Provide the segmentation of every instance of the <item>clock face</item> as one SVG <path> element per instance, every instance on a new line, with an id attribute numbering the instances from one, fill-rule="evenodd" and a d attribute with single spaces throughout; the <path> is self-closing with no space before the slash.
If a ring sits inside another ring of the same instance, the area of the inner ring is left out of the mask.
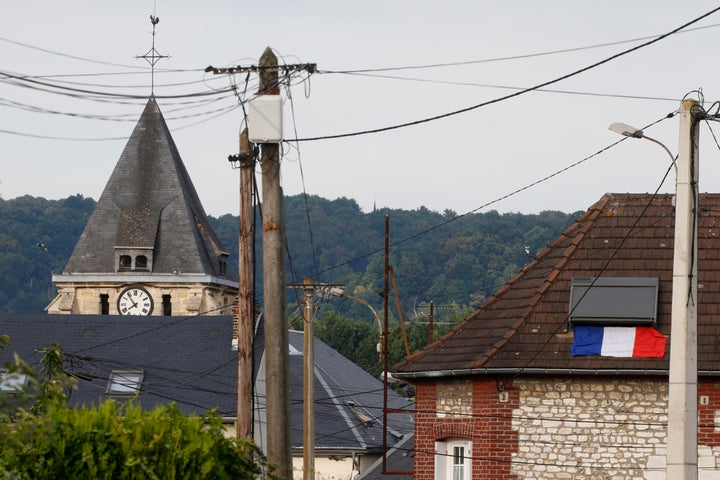
<path id="1" fill-rule="evenodd" d="M 123 315 L 150 315 L 153 310 L 153 300 L 149 293 L 144 289 L 140 287 L 129 287 L 120 294 L 117 305 L 119 313 Z"/>

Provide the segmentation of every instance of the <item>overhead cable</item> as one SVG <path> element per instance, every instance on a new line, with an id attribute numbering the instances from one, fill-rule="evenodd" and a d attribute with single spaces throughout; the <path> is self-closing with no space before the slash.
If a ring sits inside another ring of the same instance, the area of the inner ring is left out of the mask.
<path id="1" fill-rule="evenodd" d="M 636 51 L 656 43 L 719 11 L 720 6 L 666 33 L 641 44 L 630 48 L 587 66 L 553 79 L 513 93 L 474 105 L 450 112 L 422 119 L 395 125 L 348 133 L 297 139 L 288 139 L 287 142 L 315 141 L 320 140 L 344 138 L 384 132 L 421 124 L 465 113 L 519 96 L 562 81 L 593 69 Z"/>

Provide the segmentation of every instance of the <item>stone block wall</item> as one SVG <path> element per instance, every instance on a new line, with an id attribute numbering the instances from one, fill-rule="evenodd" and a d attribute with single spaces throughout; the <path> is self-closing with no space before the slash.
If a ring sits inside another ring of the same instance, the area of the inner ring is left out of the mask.
<path id="1" fill-rule="evenodd" d="M 665 470 L 667 433 L 667 378 L 575 377 L 538 377 L 518 377 L 511 382 L 489 377 L 423 382 L 416 385 L 417 416 L 416 423 L 415 479 L 434 480 L 434 442 L 460 438 L 472 440 L 472 480 L 545 479 L 602 480 L 666 480 Z M 698 450 L 699 480 L 720 480 L 720 383 L 700 382 L 698 409 Z"/>
<path id="2" fill-rule="evenodd" d="M 165 283 L 140 283 L 154 299 L 154 309 L 152 315 L 157 316 L 163 315 L 162 301 L 163 295 L 171 295 L 172 316 L 215 315 L 230 315 L 237 294 L 236 289 L 220 285 L 213 287 L 203 283 L 189 283 L 185 284 Z M 97 285 L 88 283 L 57 286 L 59 290 L 58 295 L 47 308 L 48 313 L 55 314 L 101 314 L 100 294 L 108 295 L 109 314 L 118 316 L 117 301 L 119 295 L 129 284 L 98 283 Z"/>
<path id="3" fill-rule="evenodd" d="M 569 379 L 536 377 L 515 380 L 519 396 L 518 408 L 513 413 L 512 428 L 518 432 L 518 452 L 513 458 L 513 471 L 518 478 L 549 479 L 657 479 L 659 474 L 664 474 L 667 419 L 667 383 L 658 379 L 576 378 Z"/>

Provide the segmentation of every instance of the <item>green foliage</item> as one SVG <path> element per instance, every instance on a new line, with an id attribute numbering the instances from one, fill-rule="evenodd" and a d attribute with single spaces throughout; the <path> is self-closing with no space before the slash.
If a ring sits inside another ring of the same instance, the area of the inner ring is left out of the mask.
<path id="1" fill-rule="evenodd" d="M 44 351 L 42 374 L 36 373 L 19 359 L 12 365 L 7 366 L 9 370 L 26 374 L 30 380 L 28 388 L 14 396 L 13 401 L 0 402 L 0 478 L 16 480 L 93 479 L 255 479 L 261 472 L 261 464 L 253 461 L 257 451 L 252 444 L 224 437 L 221 417 L 213 412 L 203 416 L 185 416 L 174 403 L 158 407 L 151 411 L 145 411 L 132 400 L 121 405 L 110 399 L 96 407 L 69 408 L 63 391 L 69 384 L 57 360 L 63 356 L 60 346 L 54 345 Z M 28 401 L 43 407 L 24 409 Z"/>
<path id="2" fill-rule="evenodd" d="M 381 377 L 384 365 L 378 351 L 378 345 L 381 341 L 381 331 L 376 322 L 354 321 L 335 312 L 328 311 L 315 320 L 315 336 L 346 357 L 375 377 Z M 401 327 L 398 323 L 389 329 L 388 336 L 389 366 L 391 367 L 406 357 L 405 342 L 403 338 Z M 428 345 L 428 325 L 424 324 L 413 323 L 406 325 L 406 333 L 411 354 L 416 352 Z M 435 340 L 452 328 L 453 323 L 444 323 L 433 328 L 433 339 Z"/>
<path id="3" fill-rule="evenodd" d="M 450 209 L 438 214 L 424 207 L 413 210 L 385 209 L 364 213 L 353 199 L 341 198 L 332 201 L 315 196 L 296 195 L 285 198 L 285 215 L 288 246 L 287 273 L 289 283 L 301 283 L 303 278 L 312 277 L 314 281 L 345 285 L 346 292 L 371 304 L 378 313 L 382 313 L 384 278 L 385 216 L 390 219 L 390 263 L 393 267 L 406 320 L 409 326 L 423 315 L 417 306 L 433 301 L 440 307 L 435 316 L 439 324 L 459 321 L 458 312 L 466 313 L 479 306 L 577 218 L 580 213 L 545 212 L 530 214 L 489 212 L 460 215 Z M 0 312 L 41 312 L 56 293 L 50 283 L 50 271 L 60 271 L 68 259 L 94 206 L 94 201 L 78 195 L 64 200 L 52 201 L 27 196 L 8 201 L 0 199 Z M 322 306 L 324 312 L 336 312 L 341 319 L 337 325 L 319 326 L 330 345 L 372 373 L 378 372 L 375 318 L 365 305 L 347 299 L 335 298 Z M 208 219 L 230 255 L 229 265 L 237 265 L 238 216 L 224 215 Z M 256 297 L 262 297 L 262 228 L 255 228 L 256 262 Z M 391 360 L 404 353 L 402 337 L 398 343 L 391 332 Z M 392 303 L 389 314 L 392 332 L 398 327 L 397 307 Z M 297 315 L 290 320 L 294 328 L 302 329 L 302 317 Z M 413 331 L 417 338 L 412 351 L 425 344 L 419 339 L 427 337 Z M 297 298 L 289 296 L 291 313 Z M 343 334 L 354 340 L 344 344 Z M 260 222 L 259 208 L 255 218 Z"/>
<path id="4" fill-rule="evenodd" d="M 382 366 L 379 362 L 377 347 L 380 335 L 378 324 L 361 321 L 355 321 L 331 311 L 327 311 L 320 318 L 316 319 L 314 331 L 315 336 L 371 374 L 379 374 L 382 370 Z"/>
<path id="5" fill-rule="evenodd" d="M 285 214 L 289 256 L 287 263 L 289 283 L 298 283 L 310 275 L 316 282 L 345 284 L 348 291 L 378 307 L 381 303 L 377 293 L 383 288 L 385 216 L 390 218 L 390 262 L 394 268 L 403 305 L 433 300 L 438 304 L 456 304 L 462 307 L 477 307 L 478 301 L 489 296 L 517 272 L 576 218 L 578 213 L 545 212 L 529 215 L 517 213 L 501 214 L 495 211 L 460 216 L 450 210 L 440 213 L 421 207 L 412 211 L 385 209 L 364 213 L 353 199 L 341 198 L 332 201 L 315 196 L 296 195 L 285 198 Z M 62 271 L 95 205 L 94 200 L 77 195 L 63 200 L 49 200 L 27 196 L 9 200 L 0 199 L 0 313 L 40 312 L 56 294 L 50 281 L 51 273 Z M 231 256 L 229 263 L 234 270 L 237 263 L 238 217 L 230 214 L 208 219 Z M 367 318 L 366 308 L 354 302 L 333 302 L 332 309 L 355 318 Z M 261 259 L 262 229 L 255 228 L 256 259 Z M 257 297 L 262 295 L 261 262 L 257 261 Z"/>
<path id="6" fill-rule="evenodd" d="M 0 463 L 0 470 L 9 478 L 44 480 L 63 478 L 69 479 L 251 479 L 260 472 L 248 452 L 248 445 L 223 437 L 221 418 L 216 415 L 201 417 L 187 417 L 173 404 L 158 407 L 148 413 L 132 402 L 122 405 L 109 400 L 95 408 L 73 408 L 56 405 L 41 416 L 31 416 L 0 428 L 5 430 L 0 437 L 0 449 L 3 453 Z"/>
<path id="7" fill-rule="evenodd" d="M 49 200 L 25 196 L 9 200 L 0 199 L 0 312 L 6 313 L 41 312 L 56 293 L 51 281 L 52 272 L 60 272 L 67 261 L 96 203 L 91 199 L 76 195 L 63 200 Z"/>

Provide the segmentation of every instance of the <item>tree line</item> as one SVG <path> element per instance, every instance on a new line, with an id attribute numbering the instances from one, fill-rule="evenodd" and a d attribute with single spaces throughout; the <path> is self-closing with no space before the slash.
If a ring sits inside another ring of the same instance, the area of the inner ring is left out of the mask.
<path id="1" fill-rule="evenodd" d="M 316 283 L 344 285 L 346 297 L 330 297 L 319 290 L 318 337 L 372 373 L 379 372 L 376 347 L 377 321 L 373 312 L 383 316 L 385 269 L 385 218 L 389 221 L 389 260 L 394 278 L 390 288 L 388 315 L 391 325 L 392 360 L 403 354 L 405 348 L 398 322 L 402 314 L 413 350 L 428 342 L 429 303 L 435 304 L 435 338 L 480 305 L 574 221 L 581 214 L 546 211 L 536 214 L 486 212 L 460 215 L 451 210 L 436 212 L 423 207 L 413 210 L 383 208 L 364 213 L 354 200 L 346 198 L 330 200 L 315 196 L 296 195 L 285 197 L 285 215 L 287 246 L 287 278 L 289 284 L 299 284 L 308 276 Z M 48 200 L 40 197 L 24 196 L 9 200 L 0 199 L 0 313 L 42 312 L 56 293 L 51 281 L 51 273 L 62 271 L 95 205 L 94 199 L 76 195 L 60 200 Z M 230 255 L 229 263 L 236 273 L 239 217 L 228 214 L 208 219 Z M 262 298 L 262 274 L 261 205 L 255 209 L 255 241 L 256 297 Z M 288 295 L 291 324 L 302 329 L 301 292 L 290 290 Z"/>

